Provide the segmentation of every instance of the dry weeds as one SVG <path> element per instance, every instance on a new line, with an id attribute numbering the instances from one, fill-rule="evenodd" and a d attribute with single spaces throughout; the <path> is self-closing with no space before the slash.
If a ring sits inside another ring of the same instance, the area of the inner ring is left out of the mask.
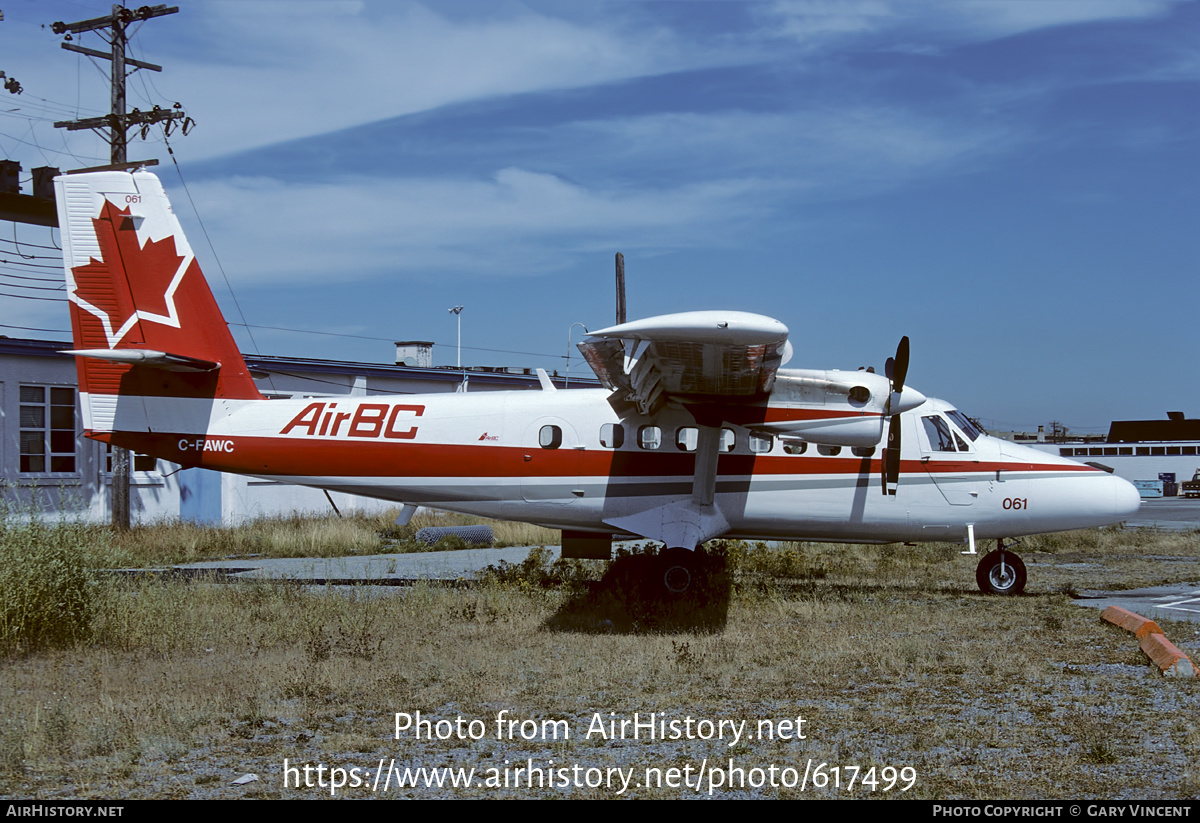
<path id="1" fill-rule="evenodd" d="M 287 557 L 336 557 L 367 554 L 429 551 L 430 547 L 413 539 L 415 532 L 424 526 L 491 525 L 496 537 L 495 546 L 554 545 L 559 541 L 559 532 L 534 525 L 493 520 L 430 510 L 419 511 L 405 527 L 394 524 L 399 508 L 379 514 L 348 513 L 344 516 L 294 516 L 255 520 L 235 529 L 172 521 L 140 525 L 114 537 L 113 548 L 124 564 L 141 568 L 246 556 Z M 108 540 L 108 533 L 104 527 L 93 526 L 97 540 Z M 440 549 L 462 547 L 448 540 Z"/>
<path id="2" fill-rule="evenodd" d="M 329 789 L 284 787 L 282 763 L 374 768 L 381 758 L 401 766 L 499 768 L 524 764 L 637 769 L 710 765 L 804 769 L 806 765 L 915 768 L 916 785 L 906 796 L 925 798 L 1185 798 L 1200 793 L 1198 683 L 1163 679 L 1148 667 L 1129 637 L 1073 603 L 1062 590 L 1197 578 L 1198 536 L 1105 531 L 1027 543 L 1022 554 L 1032 562 L 1029 594 L 1018 598 L 984 597 L 973 590 L 973 562 L 958 555 L 960 547 L 790 545 L 772 553 L 737 543 L 714 548 L 728 559 L 731 589 L 711 593 L 704 608 L 659 607 L 620 587 L 542 585 L 555 574 L 541 558 L 475 589 L 306 590 L 286 585 L 111 581 L 99 597 L 89 644 L 10 659 L 0 678 L 0 792 L 10 797 L 328 797 Z M 634 715 L 757 722 L 804 717 L 804 740 L 613 740 L 585 735 L 593 718 L 630 719 Z M 417 712 L 436 720 L 512 718 L 568 722 L 570 739 L 396 740 L 393 715 Z M 384 797 L 613 797 L 607 788 L 487 788 L 391 789 Z M 723 797 L 863 797 L 869 791 L 767 787 L 717 791 Z M 1195 624 L 1166 624 L 1168 635 L 1196 659 L 1200 642 Z M 626 797 L 689 797 L 695 789 L 637 786 Z M 248 771 L 262 778 L 242 787 L 229 782 Z M 338 796 L 370 797 L 361 786 Z"/>

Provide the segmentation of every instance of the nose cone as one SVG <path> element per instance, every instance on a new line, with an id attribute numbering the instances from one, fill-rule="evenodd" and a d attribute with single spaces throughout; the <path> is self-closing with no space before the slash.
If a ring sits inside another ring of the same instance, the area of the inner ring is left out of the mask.
<path id="1" fill-rule="evenodd" d="M 895 392 L 891 393 L 888 414 L 899 414 L 917 408 L 926 402 L 927 398 L 920 392 L 906 385 L 899 394 Z"/>
<path id="2" fill-rule="evenodd" d="M 1141 498 L 1139 493 L 1134 485 L 1120 477 L 1113 476 L 1109 478 L 1112 485 L 1113 505 L 1114 515 L 1118 518 L 1118 522 L 1122 522 L 1137 513 L 1140 507 Z"/>

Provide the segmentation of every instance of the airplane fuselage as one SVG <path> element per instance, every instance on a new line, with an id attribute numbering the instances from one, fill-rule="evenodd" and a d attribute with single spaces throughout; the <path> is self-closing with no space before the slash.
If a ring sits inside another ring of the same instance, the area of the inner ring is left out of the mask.
<path id="1" fill-rule="evenodd" d="M 151 404 L 122 396 L 113 421 L 113 443 L 182 464 L 485 516 L 526 521 L 577 531 L 627 532 L 628 519 L 687 497 L 693 491 L 698 423 L 686 406 L 664 408 L 651 417 L 616 413 L 604 389 L 259 400 L 216 400 L 156 397 Z M 900 487 L 896 495 L 880 494 L 880 447 L 827 445 L 767 435 L 753 425 L 723 425 L 713 504 L 728 523 L 724 536 L 760 539 L 814 539 L 868 541 L 956 541 L 966 539 L 968 524 L 978 539 L 1108 525 L 1135 511 L 1139 502 L 1127 483 L 1094 468 L 959 428 L 944 414 L 953 408 L 932 398 L 915 411 L 904 412 Z M 763 405 L 761 418 L 795 416 L 803 407 Z M 942 429 L 950 431 L 948 442 L 933 442 Z"/>

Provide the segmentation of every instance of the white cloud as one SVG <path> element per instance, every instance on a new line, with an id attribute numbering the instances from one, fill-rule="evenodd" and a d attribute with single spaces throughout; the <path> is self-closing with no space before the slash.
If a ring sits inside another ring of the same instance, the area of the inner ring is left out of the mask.
<path id="1" fill-rule="evenodd" d="M 608 249 L 659 251 L 682 247 L 702 249 L 736 246 L 780 230 L 796 231 L 796 217 L 785 217 L 788 206 L 861 196 L 899 185 L 923 174 L 946 171 L 1012 150 L 1024 140 L 1015 130 L 939 120 L 896 109 L 849 107 L 788 113 L 719 112 L 708 114 L 666 114 L 569 124 L 553 137 L 555 143 L 574 146 L 581 157 L 621 155 L 615 179 L 582 183 L 523 167 L 500 168 L 490 179 L 362 176 L 317 182 L 283 181 L 264 177 L 215 179 L 193 184 L 192 193 L 230 275 L 242 281 L 375 279 L 440 271 L 472 276 L 533 274 L 573 267 L 577 255 Z M 665 170 L 664 182 L 641 181 L 637 169 Z M 173 198 L 185 222 L 190 212 L 180 193 Z"/>
<path id="2" fill-rule="evenodd" d="M 694 43 L 666 27 L 623 18 L 618 5 L 612 14 L 576 21 L 516 4 L 484 6 L 453 17 L 436 4 L 326 0 L 263 2 L 205 2 L 182 7 L 180 13 L 145 22 L 131 40 L 132 55 L 163 66 L 163 73 L 136 71 L 129 80 L 129 107 L 181 102 L 200 126 L 191 137 L 176 142 L 188 159 L 209 158 L 451 104 L 531 92 L 572 88 L 746 59 Z M 61 102 L 39 127 L 38 143 L 60 150 L 64 136 L 85 165 L 108 153 L 105 145 L 90 133 L 53 130 L 49 121 L 106 113 L 108 104 L 108 62 L 59 51 L 61 37 L 51 33 L 48 24 L 56 19 L 71 21 L 108 14 L 111 3 L 17 3 L 0 27 L 7 72 L 25 84 L 27 96 L 16 102 L 32 110 L 34 95 Z M 74 43 L 104 51 L 108 47 L 96 34 L 75 35 Z"/>
<path id="3" fill-rule="evenodd" d="M 198 61 L 172 60 L 173 87 L 205 130 L 195 136 L 191 154 L 210 156 L 341 129 L 459 102 L 597 84 L 704 64 L 718 58 L 687 46 L 666 29 L 623 30 L 617 18 L 607 24 L 582 25 L 517 6 L 477 18 L 452 19 L 438 14 L 438 6 L 330 2 L 290 3 L 216 3 L 203 5 L 205 46 L 219 52 L 220 60 L 205 52 Z"/>
<path id="4" fill-rule="evenodd" d="M 1184 0 L 920 0 L 851 0 L 844 2 L 829 0 L 778 0 L 769 8 L 769 16 L 775 18 L 779 34 L 816 46 L 835 38 L 840 41 L 854 35 L 887 34 L 902 38 L 901 49 L 928 54 L 932 43 L 969 42 L 994 39 L 1050 27 L 1110 20 L 1153 17 L 1164 14 Z"/>
<path id="5" fill-rule="evenodd" d="M 574 264 L 573 255 L 601 248 L 666 248 L 674 245 L 735 243 L 736 228 L 760 213 L 756 195 L 770 185 L 756 180 L 719 180 L 660 191 L 591 191 L 548 174 L 507 167 L 488 180 L 350 178 L 334 182 L 289 184 L 261 178 L 240 178 L 192 185 L 191 191 L 226 270 L 235 281 L 273 281 L 342 282 L 447 270 L 469 276 L 519 275 L 557 270 Z M 192 222 L 180 192 L 172 197 L 185 224 Z M 195 238 L 190 238 L 202 260 L 207 256 Z"/>
<path id="6" fill-rule="evenodd" d="M 1016 126 L 969 123 L 959 119 L 927 116 L 897 107 L 856 105 L 829 105 L 788 112 L 758 112 L 672 113 L 571 124 L 561 140 L 616 153 L 642 167 L 700 169 L 711 175 L 753 177 L 776 180 L 781 189 L 810 191 L 814 197 L 839 192 L 839 196 L 860 195 L 867 189 L 887 188 L 910 179 L 917 174 L 948 169 L 979 158 L 1008 152 L 1025 140 Z"/>

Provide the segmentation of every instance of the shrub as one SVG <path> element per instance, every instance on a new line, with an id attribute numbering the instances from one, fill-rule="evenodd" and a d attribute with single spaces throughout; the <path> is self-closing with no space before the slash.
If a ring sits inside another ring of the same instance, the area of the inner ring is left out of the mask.
<path id="1" fill-rule="evenodd" d="M 32 517 L 19 523 L 8 517 L 0 519 L 0 649 L 9 654 L 52 646 L 67 645 L 86 638 L 89 632 L 97 591 L 96 581 L 88 567 L 89 558 L 95 553 L 94 543 L 104 532 L 79 524 L 48 524 Z"/>

